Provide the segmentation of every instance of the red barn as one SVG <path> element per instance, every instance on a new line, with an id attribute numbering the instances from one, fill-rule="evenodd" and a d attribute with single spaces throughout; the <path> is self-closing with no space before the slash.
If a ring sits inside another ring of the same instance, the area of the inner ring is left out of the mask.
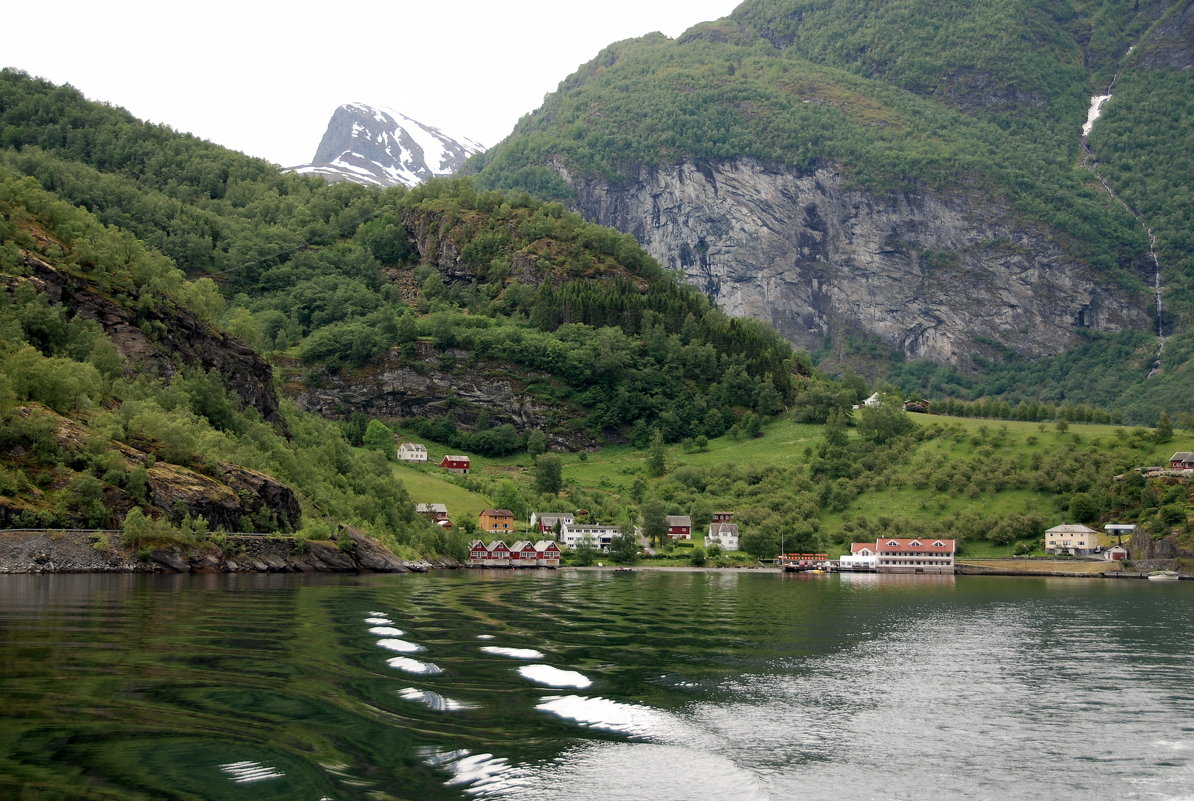
<path id="1" fill-rule="evenodd" d="M 440 467 L 454 473 L 463 474 L 469 474 L 471 465 L 469 457 L 461 455 L 445 455 L 439 464 Z"/>

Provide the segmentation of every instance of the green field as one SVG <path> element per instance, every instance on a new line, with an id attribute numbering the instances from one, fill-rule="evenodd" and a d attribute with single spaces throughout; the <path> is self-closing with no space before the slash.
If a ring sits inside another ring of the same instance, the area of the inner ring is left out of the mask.
<path id="1" fill-rule="evenodd" d="M 1155 443 L 1150 430 L 1106 425 L 1071 424 L 1064 433 L 1051 424 L 913 415 L 919 432 L 887 445 L 869 445 L 854 428 L 847 429 L 848 470 L 834 478 L 816 473 L 826 438 L 826 427 L 776 419 L 755 439 L 716 438 L 700 453 L 674 445 L 665 448 L 666 472 L 662 477 L 647 477 L 647 451 L 624 445 L 607 447 L 594 452 L 562 454 L 564 489 L 555 497 L 534 492 L 534 462 L 526 453 L 500 459 L 474 458 L 474 474 L 463 479 L 441 477 L 434 467 L 394 467 L 416 502 L 446 502 L 457 522 L 503 500 L 519 513 L 585 509 L 598 522 L 617 524 L 637 521 L 643 503 L 658 499 L 670 514 L 691 514 L 696 509 L 733 511 L 743 531 L 767 530 L 802 549 L 841 554 L 852 541 L 871 541 L 880 536 L 952 536 L 962 541 L 965 556 L 991 558 L 1009 556 L 1015 546 L 1037 552 L 1044 529 L 1076 520 L 1081 501 L 1096 504 L 1085 522 L 1096 529 L 1108 520 L 1147 523 L 1154 510 L 1144 509 L 1113 478 L 1136 466 L 1163 465 L 1174 451 L 1194 448 L 1194 438 L 1176 436 L 1172 442 Z M 1158 506 L 1177 497 L 1173 487 L 1158 486 Z M 1020 526 L 1010 534 L 991 533 L 1003 525 Z M 699 544 L 705 531 L 697 526 L 693 537 Z M 431 445 L 435 462 L 442 453 Z"/>

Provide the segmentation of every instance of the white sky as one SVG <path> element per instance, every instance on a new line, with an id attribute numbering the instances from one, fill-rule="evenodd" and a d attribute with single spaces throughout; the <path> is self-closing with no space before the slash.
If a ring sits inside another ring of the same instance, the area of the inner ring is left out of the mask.
<path id="1" fill-rule="evenodd" d="M 607 44 L 658 30 L 674 38 L 695 23 L 727 16 L 740 0 L 604 0 L 577 4 L 563 0 L 449 0 L 442 3 L 366 0 L 345 4 L 304 0 L 211 0 L 186 4 L 163 0 L 60 0 L 54 3 L 9 2 L 1 15 L 7 33 L 0 42 L 0 66 L 18 68 L 58 84 L 69 83 L 92 99 L 123 107 L 140 117 L 288 167 L 311 160 L 335 108 L 350 101 L 388 106 L 455 136 L 465 136 L 488 146 L 496 144 L 563 79 Z"/>

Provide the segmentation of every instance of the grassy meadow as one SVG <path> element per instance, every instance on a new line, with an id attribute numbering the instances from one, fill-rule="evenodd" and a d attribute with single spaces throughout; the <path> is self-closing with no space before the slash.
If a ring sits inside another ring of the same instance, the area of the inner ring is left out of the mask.
<path id="1" fill-rule="evenodd" d="M 444 502 L 458 524 L 491 506 L 512 509 L 523 527 L 530 512 L 588 510 L 591 519 L 610 524 L 637 523 L 643 505 L 657 500 L 668 514 L 690 514 L 699 519 L 713 511 L 732 510 L 745 538 L 750 531 L 784 537 L 793 548 L 841 554 L 852 541 L 872 540 L 879 536 L 952 536 L 963 542 L 962 553 L 971 558 L 994 558 L 1036 551 L 1045 528 L 1081 520 L 1097 530 L 1106 521 L 1149 523 L 1156 507 L 1172 505 L 1181 488 L 1149 484 L 1156 503 L 1140 502 L 1142 481 L 1117 482 L 1114 478 L 1140 466 L 1165 465 L 1173 451 L 1194 449 L 1194 436 L 1181 431 L 1170 441 L 1157 443 L 1152 430 L 1108 425 L 1071 424 L 1063 431 L 1053 424 L 913 415 L 914 432 L 880 445 L 863 440 L 855 427 L 846 429 L 846 444 L 836 458 L 826 452 L 827 427 L 779 419 L 764 427 L 761 436 L 751 439 L 715 438 L 700 452 L 674 444 L 664 448 L 665 474 L 648 476 L 648 451 L 623 444 L 591 452 L 561 454 L 563 487 L 556 496 L 535 491 L 535 460 L 525 453 L 497 459 L 474 455 L 472 476 L 452 477 L 435 467 L 445 450 L 430 442 L 428 466 L 395 465 L 394 470 L 416 502 Z M 694 529 L 698 545 L 705 529 Z"/>

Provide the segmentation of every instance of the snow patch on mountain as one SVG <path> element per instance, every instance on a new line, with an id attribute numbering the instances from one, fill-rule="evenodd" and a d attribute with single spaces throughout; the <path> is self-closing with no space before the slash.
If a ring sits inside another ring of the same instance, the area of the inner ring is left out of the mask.
<path id="1" fill-rule="evenodd" d="M 471 156 L 486 149 L 480 144 L 467 138 L 451 136 L 440 129 L 420 122 L 392 109 L 360 103 L 350 103 L 337 108 L 311 163 L 292 167 L 288 171 L 319 176 L 330 182 L 342 180 L 382 186 L 404 185 L 414 186 L 431 178 L 451 175 Z"/>

